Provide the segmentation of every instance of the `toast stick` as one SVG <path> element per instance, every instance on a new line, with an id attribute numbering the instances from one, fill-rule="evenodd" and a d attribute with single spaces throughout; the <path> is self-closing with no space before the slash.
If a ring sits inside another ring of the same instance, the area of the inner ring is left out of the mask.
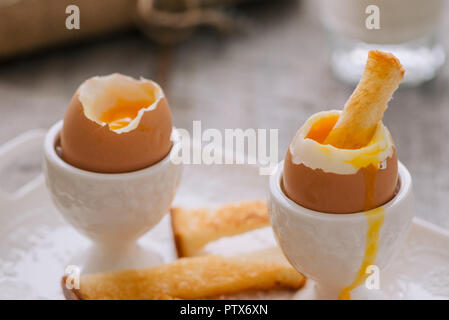
<path id="1" fill-rule="evenodd" d="M 203 247 L 210 242 L 217 240 L 223 237 L 231 236 L 240 234 L 270 225 L 267 209 L 265 202 L 259 201 L 241 203 L 237 205 L 227 205 L 213 211 L 208 209 L 187 210 L 179 208 L 171 208 L 171 220 L 176 249 L 179 257 L 183 257 L 192 256 Z"/>
<path id="2" fill-rule="evenodd" d="M 63 289 L 66 299 L 89 300 L 135 300 L 146 299 L 150 300 L 163 299 L 202 299 L 210 297 L 236 293 L 248 290 L 264 290 L 280 288 L 299 289 L 305 282 L 305 278 L 287 263 L 279 250 L 269 249 L 257 253 L 230 258 L 215 256 L 204 256 L 179 259 L 172 263 L 141 270 L 127 270 L 116 272 L 81 276 L 80 283 L 80 289 L 66 289 L 64 277 L 62 281 Z"/>
<path id="3" fill-rule="evenodd" d="M 337 122 L 325 140 L 323 144 L 329 144 L 335 147 L 345 149 L 357 149 L 366 146 L 370 141 L 387 108 L 387 104 L 403 79 L 405 71 L 397 58 L 392 54 L 379 51 L 370 51 L 365 69 L 361 79 L 354 92 L 346 103 L 342 114 Z"/>

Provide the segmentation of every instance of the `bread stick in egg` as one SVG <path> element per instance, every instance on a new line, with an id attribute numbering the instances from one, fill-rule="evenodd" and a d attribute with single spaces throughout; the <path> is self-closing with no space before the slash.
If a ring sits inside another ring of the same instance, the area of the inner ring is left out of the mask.
<path id="1" fill-rule="evenodd" d="M 361 79 L 354 92 L 346 103 L 342 114 L 325 140 L 323 144 L 329 144 L 335 147 L 345 149 L 358 149 L 367 145 L 370 141 L 374 133 L 379 122 L 382 120 L 383 114 L 387 108 L 387 104 L 403 79 L 405 71 L 397 58 L 392 54 L 374 50 L 369 52 L 367 63 Z"/>

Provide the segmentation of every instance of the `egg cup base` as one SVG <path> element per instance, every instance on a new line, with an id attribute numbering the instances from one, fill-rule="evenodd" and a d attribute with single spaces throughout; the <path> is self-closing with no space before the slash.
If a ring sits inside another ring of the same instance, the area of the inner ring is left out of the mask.
<path id="1" fill-rule="evenodd" d="M 281 189 L 281 181 L 283 170 L 283 162 L 280 162 L 270 179 L 269 186 L 268 205 L 271 224 L 278 244 L 293 267 L 306 276 L 309 282 L 307 289 L 301 294 L 300 298 L 321 299 L 336 299 L 339 292 L 351 285 L 358 275 L 366 254 L 369 224 L 366 212 L 342 214 L 322 213 L 308 209 L 297 204 L 288 198 Z M 380 282 L 382 282 L 382 273 L 398 253 L 404 243 L 411 225 L 414 209 L 414 204 L 411 175 L 402 163 L 398 162 L 398 170 L 400 183 L 397 194 L 388 202 L 381 206 L 384 212 L 383 221 L 379 232 L 378 249 L 373 263 L 379 270 Z M 380 290 L 369 290 L 362 285 L 355 289 L 365 298 L 374 297 L 379 298 Z"/>
<path id="2" fill-rule="evenodd" d="M 157 225 L 169 210 L 179 184 L 182 172 L 182 165 L 172 163 L 171 158 L 172 153 L 178 152 L 179 142 L 175 141 L 168 155 L 156 164 L 140 170 L 124 173 L 115 173 L 111 174 L 86 171 L 70 165 L 59 156 L 55 147 L 62 125 L 62 120 L 53 126 L 47 133 L 44 144 L 44 158 L 43 169 L 49 194 L 54 204 L 65 220 L 79 232 L 91 240 L 93 244 L 89 254 L 80 259 L 89 271 L 97 271 L 126 268 L 132 268 L 142 265 L 141 261 L 145 261 L 146 265 L 150 265 L 150 257 L 157 263 L 160 259 L 159 255 L 151 250 L 144 250 L 136 245 L 136 240 Z M 109 268 L 106 262 L 102 264 L 98 263 L 100 256 L 109 263 Z"/>

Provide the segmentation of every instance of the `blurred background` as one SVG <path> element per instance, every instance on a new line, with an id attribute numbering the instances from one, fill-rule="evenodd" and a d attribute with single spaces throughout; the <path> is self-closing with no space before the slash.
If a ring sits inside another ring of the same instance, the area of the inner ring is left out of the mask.
<path id="1" fill-rule="evenodd" d="M 404 63 L 409 76 L 391 101 L 384 120 L 396 142 L 400 159 L 410 170 L 414 178 L 418 216 L 449 229 L 449 142 L 449 71 L 444 62 L 449 43 L 449 8 L 443 0 L 392 0 L 388 1 L 340 0 L 158 0 L 0 0 L 0 145 L 29 129 L 47 128 L 63 117 L 70 98 L 81 83 L 89 77 L 117 72 L 136 77 L 142 76 L 158 81 L 167 93 L 176 126 L 191 130 L 193 120 L 202 120 L 202 128 L 279 128 L 279 154 L 282 158 L 294 133 L 311 114 L 323 110 L 342 107 L 354 88 L 354 79 L 358 79 L 368 49 L 372 47 L 395 51 Z M 0 170 L 0 187 L 8 191 L 14 190 L 40 171 L 40 145 L 33 152 Z M 378 2 L 380 9 L 380 31 L 366 29 L 365 6 Z M 80 8 L 80 29 L 68 30 L 65 25 L 68 14 L 64 10 L 73 3 Z"/>

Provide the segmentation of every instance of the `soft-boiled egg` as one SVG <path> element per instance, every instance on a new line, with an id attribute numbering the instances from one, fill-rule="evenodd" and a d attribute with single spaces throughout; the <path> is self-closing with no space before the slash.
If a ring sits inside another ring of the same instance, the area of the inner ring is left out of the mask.
<path id="1" fill-rule="evenodd" d="M 371 140 L 365 147 L 357 149 L 342 149 L 323 143 L 339 118 L 342 111 L 333 110 L 315 114 L 309 118 L 303 126 L 299 129 L 291 142 L 285 158 L 282 185 L 285 194 L 292 200 L 304 207 L 317 211 L 327 213 L 351 213 L 365 211 L 378 207 L 389 201 L 394 196 L 398 183 L 398 175 L 396 149 L 388 129 L 380 122 Z"/>
<path id="2" fill-rule="evenodd" d="M 82 83 L 71 100 L 65 116 L 60 138 L 61 156 L 68 163 L 78 168 L 89 171 L 103 173 L 120 173 L 138 170 L 152 165 L 163 159 L 169 152 L 172 146 L 171 140 L 172 120 L 169 105 L 161 87 L 155 82 L 142 78 L 138 80 L 121 74 L 113 74 L 106 76 L 99 76 L 91 78 Z"/>

